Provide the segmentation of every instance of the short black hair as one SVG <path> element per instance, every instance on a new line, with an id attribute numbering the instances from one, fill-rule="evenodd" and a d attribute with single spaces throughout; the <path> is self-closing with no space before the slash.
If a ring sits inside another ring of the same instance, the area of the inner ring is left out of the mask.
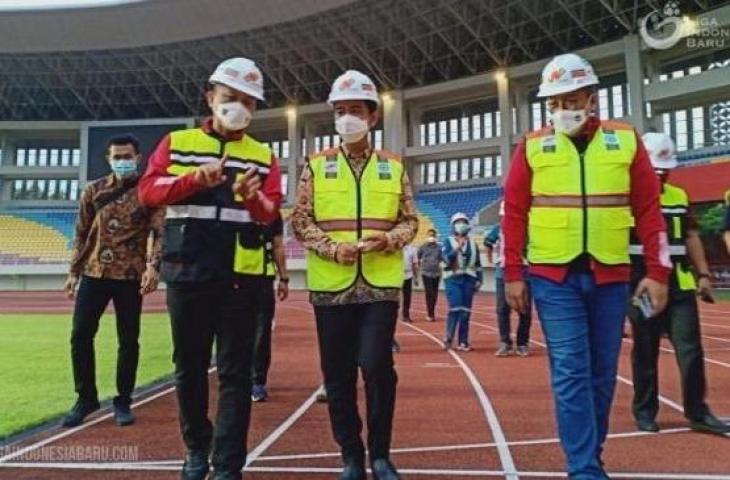
<path id="1" fill-rule="evenodd" d="M 106 153 L 108 154 L 111 147 L 114 146 L 133 145 L 136 154 L 140 154 L 140 143 L 136 136 L 130 133 L 126 134 L 120 135 L 112 137 L 108 140 L 106 148 Z"/>

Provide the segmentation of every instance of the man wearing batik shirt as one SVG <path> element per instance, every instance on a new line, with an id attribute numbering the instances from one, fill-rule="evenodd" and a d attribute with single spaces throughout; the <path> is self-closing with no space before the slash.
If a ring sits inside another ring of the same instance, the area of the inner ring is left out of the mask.
<path id="1" fill-rule="evenodd" d="M 78 395 L 76 404 L 63 420 L 63 427 L 73 427 L 81 424 L 86 416 L 99 408 L 95 377 L 94 338 L 99 326 L 99 320 L 111 299 L 115 308 L 119 346 L 117 364 L 117 384 L 118 394 L 114 399 L 114 417 L 119 425 L 129 425 L 135 421 L 130 408 L 138 364 L 140 323 L 142 296 L 156 290 L 159 278 L 160 244 L 164 211 L 143 206 L 137 199 L 138 167 L 140 157 L 138 141 L 131 135 L 111 138 L 107 147 L 107 157 L 112 173 L 89 184 L 85 189 L 81 198 L 70 270 L 64 288 L 69 298 L 76 298 L 71 339 L 71 350 L 75 388 Z"/>

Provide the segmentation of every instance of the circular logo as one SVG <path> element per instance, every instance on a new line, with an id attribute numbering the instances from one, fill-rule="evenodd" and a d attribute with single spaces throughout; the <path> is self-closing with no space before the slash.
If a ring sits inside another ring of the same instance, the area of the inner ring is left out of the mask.
<path id="1" fill-rule="evenodd" d="M 665 6 L 661 12 L 655 10 L 646 16 L 640 21 L 639 28 L 640 35 L 646 44 L 653 49 L 664 50 L 671 48 L 677 44 L 683 36 L 682 21 L 677 1 L 670 1 Z"/>

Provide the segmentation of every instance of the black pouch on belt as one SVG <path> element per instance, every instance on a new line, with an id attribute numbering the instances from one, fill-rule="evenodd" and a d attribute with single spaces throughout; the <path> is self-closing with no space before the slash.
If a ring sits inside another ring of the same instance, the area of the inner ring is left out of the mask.
<path id="1" fill-rule="evenodd" d="M 263 230 L 261 226 L 253 223 L 249 223 L 238 226 L 237 230 L 239 243 L 243 248 L 250 249 L 255 249 L 263 246 Z"/>

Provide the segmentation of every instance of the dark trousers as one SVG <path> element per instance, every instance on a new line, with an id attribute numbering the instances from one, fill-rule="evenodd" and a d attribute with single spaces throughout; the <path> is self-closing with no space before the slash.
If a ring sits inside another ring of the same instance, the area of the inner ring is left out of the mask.
<path id="1" fill-rule="evenodd" d="M 360 462 L 364 457 L 364 447 L 361 439 L 362 421 L 358 413 L 357 394 L 358 366 L 364 379 L 367 406 L 368 448 L 371 459 L 389 458 L 396 392 L 397 377 L 394 367 L 392 349 L 398 306 L 397 302 L 376 302 L 367 304 L 355 304 L 331 306 L 315 306 L 321 365 L 329 399 L 328 406 L 334 438 L 341 447 L 343 458 Z"/>
<path id="2" fill-rule="evenodd" d="M 402 314 L 404 319 L 410 319 L 410 308 L 411 304 L 412 292 L 413 278 L 404 280 L 402 290 Z"/>
<path id="3" fill-rule="evenodd" d="M 81 402 L 95 403 L 99 400 L 95 380 L 95 362 L 94 339 L 98 330 L 100 319 L 111 299 L 115 308 L 118 346 L 116 381 L 118 395 L 114 400 L 115 405 L 129 405 L 135 384 L 139 355 L 140 318 L 142 303 L 139 280 L 123 280 L 101 279 L 83 276 L 81 280 L 75 303 L 71 339 L 71 351 L 75 389 Z"/>
<path id="4" fill-rule="evenodd" d="M 271 355 L 272 329 L 275 312 L 275 306 L 274 281 L 263 281 L 261 292 L 261 307 L 256 319 L 254 334 L 253 355 L 251 367 L 252 383 L 256 385 L 266 385 L 271 362 Z"/>
<path id="5" fill-rule="evenodd" d="M 177 283 L 168 285 L 167 304 L 170 314 L 173 340 L 176 390 L 179 407 L 179 420 L 184 443 L 189 451 L 210 451 L 212 442 L 212 462 L 217 471 L 239 471 L 245 463 L 247 435 L 251 408 L 251 381 L 250 370 L 254 325 L 260 306 L 261 279 L 246 279 L 233 282 Z M 218 383 L 218 408 L 215 429 L 208 418 L 208 372 L 214 341 L 216 345 L 216 359 Z"/>
<path id="6" fill-rule="evenodd" d="M 668 307 L 659 316 L 646 320 L 636 307 L 630 306 L 629 313 L 633 332 L 634 344 L 632 352 L 632 362 L 634 389 L 633 412 L 636 418 L 654 419 L 658 411 L 658 359 L 662 334 L 666 332 L 676 352 L 676 357 L 680 372 L 685 416 L 689 419 L 698 419 L 707 414 L 709 410 L 704 400 L 706 391 L 706 380 L 704 368 L 704 357 L 701 341 L 700 326 L 697 303 L 694 292 L 684 292 L 679 294 L 671 294 Z"/>
<path id="7" fill-rule="evenodd" d="M 498 278 L 495 280 L 496 286 L 496 306 L 500 341 L 512 347 L 511 328 L 510 321 L 511 309 L 506 299 L 504 278 Z M 532 300 L 530 294 L 529 285 L 528 287 L 528 308 L 526 314 L 518 314 L 519 321 L 518 324 L 516 342 L 517 346 L 527 346 L 529 342 L 529 337 L 531 325 L 531 310 Z"/>
<path id="8" fill-rule="evenodd" d="M 438 298 L 439 289 L 440 277 L 434 277 L 422 276 L 423 283 L 425 291 L 426 302 L 427 310 L 428 317 L 435 318 L 435 308 Z"/>

